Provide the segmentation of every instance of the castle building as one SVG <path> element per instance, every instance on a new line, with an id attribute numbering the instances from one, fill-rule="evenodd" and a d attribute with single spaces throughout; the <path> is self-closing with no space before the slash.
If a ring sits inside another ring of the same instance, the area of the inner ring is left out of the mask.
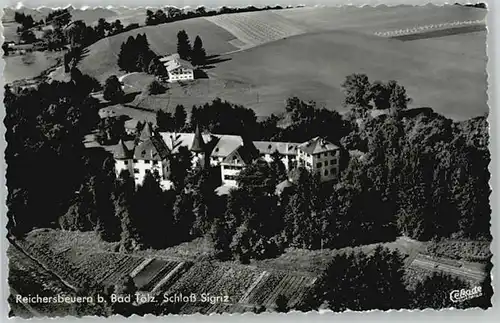
<path id="1" fill-rule="evenodd" d="M 339 174 L 339 165 L 340 151 L 339 147 L 319 137 L 314 138 L 304 143 L 257 141 L 244 140 L 241 136 L 233 135 L 203 134 L 197 126 L 195 133 L 179 133 L 169 132 L 157 133 L 151 128 L 150 124 L 146 124 L 139 137 L 137 142 L 128 145 L 121 140 L 115 148 L 114 153 L 117 174 L 123 170 L 127 170 L 132 174 L 137 185 L 141 184 L 147 172 L 155 172 L 159 175 L 162 188 L 170 189 L 173 185 L 169 178 L 170 171 L 169 156 L 177 154 L 182 147 L 190 151 L 192 158 L 192 167 L 220 167 L 221 181 L 224 186 L 237 187 L 237 176 L 247 165 L 260 158 L 270 163 L 278 155 L 288 171 L 301 165 L 313 173 L 319 173 L 321 181 L 328 181 L 337 178 Z"/>

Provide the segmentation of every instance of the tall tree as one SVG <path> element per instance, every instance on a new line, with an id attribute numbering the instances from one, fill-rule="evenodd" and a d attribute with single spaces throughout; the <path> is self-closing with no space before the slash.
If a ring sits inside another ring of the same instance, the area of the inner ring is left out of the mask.
<path id="1" fill-rule="evenodd" d="M 174 117 L 175 121 L 175 129 L 178 131 L 182 131 L 186 124 L 186 120 L 187 114 L 183 105 L 177 105 L 175 111 Z"/>
<path id="2" fill-rule="evenodd" d="M 191 50 L 192 52 L 191 45 L 189 39 L 189 37 L 185 30 L 182 30 L 178 32 L 177 37 L 177 52 L 179 55 L 181 59 L 183 59 L 187 60 L 191 58 Z"/>
<path id="3" fill-rule="evenodd" d="M 196 66 L 199 66 L 204 64 L 206 59 L 206 52 L 204 48 L 203 47 L 203 43 L 199 35 L 197 35 L 194 42 L 192 50 L 191 58 L 191 62 Z"/>

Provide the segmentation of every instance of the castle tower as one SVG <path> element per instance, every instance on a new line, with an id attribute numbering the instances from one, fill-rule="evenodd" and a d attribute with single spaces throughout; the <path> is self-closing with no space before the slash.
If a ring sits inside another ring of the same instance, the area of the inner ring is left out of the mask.
<path id="1" fill-rule="evenodd" d="M 200 162 L 202 167 L 205 168 L 208 166 L 209 158 L 208 160 L 209 157 L 206 151 L 207 146 L 204 141 L 200 130 L 198 125 L 197 124 L 192 144 L 190 150 L 195 156 L 195 161 L 193 162 Z"/>
<path id="2" fill-rule="evenodd" d="M 153 130 L 150 123 L 148 122 L 146 122 L 146 123 L 140 134 L 139 139 L 142 142 L 149 140 L 151 138 L 153 134 Z"/>
<path id="3" fill-rule="evenodd" d="M 132 160 L 133 156 L 133 152 L 129 150 L 122 139 L 120 139 L 120 140 L 115 151 L 114 150 L 115 168 L 118 176 L 122 170 L 128 170 L 130 174 L 132 174 L 133 166 Z"/>

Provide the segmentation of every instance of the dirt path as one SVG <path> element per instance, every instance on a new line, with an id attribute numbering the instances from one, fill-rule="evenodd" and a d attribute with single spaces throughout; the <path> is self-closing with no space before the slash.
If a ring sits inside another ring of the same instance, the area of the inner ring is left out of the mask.
<path id="1" fill-rule="evenodd" d="M 487 276 L 484 272 L 470 269 L 471 268 L 458 267 L 447 264 L 440 262 L 437 258 L 436 260 L 425 257 L 421 255 L 419 255 L 412 261 L 411 266 L 415 266 L 427 269 L 434 270 L 432 271 L 440 270 L 449 273 L 466 277 L 474 280 L 481 281 Z"/>

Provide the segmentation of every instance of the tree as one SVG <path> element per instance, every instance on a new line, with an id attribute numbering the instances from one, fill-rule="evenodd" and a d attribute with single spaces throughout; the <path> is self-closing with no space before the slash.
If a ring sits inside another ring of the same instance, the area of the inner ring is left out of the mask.
<path id="1" fill-rule="evenodd" d="M 214 222 L 213 222 L 209 233 L 212 240 L 214 244 L 214 248 L 215 256 L 220 260 L 227 260 L 231 257 L 230 250 L 230 242 L 231 244 L 230 236 L 227 231 L 226 225 L 224 219 L 220 217 L 215 217 Z"/>
<path id="2" fill-rule="evenodd" d="M 110 30 L 111 28 L 111 34 L 116 34 L 120 33 L 124 31 L 124 27 L 119 19 L 118 19 L 111 23 Z"/>
<path id="3" fill-rule="evenodd" d="M 276 177 L 277 183 L 280 183 L 288 178 L 285 166 L 282 160 L 281 161 L 282 156 L 276 149 L 272 154 L 271 156 L 272 160 L 270 166 L 273 170 L 273 174 L 274 173 Z"/>
<path id="4" fill-rule="evenodd" d="M 117 75 L 112 75 L 106 79 L 104 87 L 104 91 L 103 95 L 104 99 L 115 103 L 121 102 L 123 100 L 124 94 L 121 83 L 116 76 Z"/>
<path id="5" fill-rule="evenodd" d="M 174 117 L 175 121 L 175 128 L 177 131 L 181 131 L 185 126 L 186 124 L 186 120 L 187 114 L 184 107 L 181 105 L 177 105 L 175 111 Z"/>
<path id="6" fill-rule="evenodd" d="M 58 9 L 49 13 L 45 21 L 52 24 L 53 25 L 55 29 L 60 29 L 70 23 L 72 16 L 68 9 Z"/>
<path id="7" fill-rule="evenodd" d="M 345 80 L 341 86 L 344 92 L 344 104 L 349 106 L 353 106 L 354 110 L 358 116 L 363 116 L 370 107 L 370 103 L 372 96 L 371 85 L 368 78 L 365 74 L 352 74 L 347 76 Z"/>
<path id="8" fill-rule="evenodd" d="M 156 80 L 153 80 L 148 86 L 147 91 L 149 95 L 154 95 L 164 93 L 166 89 L 165 88 L 161 83 Z"/>
<path id="9" fill-rule="evenodd" d="M 55 30 L 50 29 L 46 31 L 45 31 L 42 39 L 46 45 L 48 50 L 50 51 L 55 50 L 60 50 L 64 48 L 67 42 L 66 38 L 63 32 L 59 29 L 55 29 Z"/>
<path id="10" fill-rule="evenodd" d="M 426 309 L 430 308 L 435 309 L 440 309 L 454 307 L 458 307 L 460 308 L 467 307 L 467 303 L 453 303 L 450 298 L 450 293 L 455 290 L 466 289 L 468 288 L 468 284 L 462 280 L 444 273 L 433 273 L 432 275 L 417 283 L 415 289 L 412 293 L 412 297 L 411 308 Z"/>
<path id="11" fill-rule="evenodd" d="M 32 31 L 28 29 L 28 30 L 23 31 L 21 34 L 20 39 L 26 43 L 32 43 L 36 41 L 37 39 L 35 35 Z"/>
<path id="12" fill-rule="evenodd" d="M 192 62 L 194 66 L 199 66 L 204 64 L 206 59 L 206 53 L 204 47 L 203 49 L 203 44 L 201 39 L 199 35 L 195 37 L 195 39 L 191 55 L 191 62 Z"/>
<path id="13" fill-rule="evenodd" d="M 176 190 L 182 190 L 185 186 L 185 181 L 192 164 L 191 152 L 189 150 L 186 146 L 179 146 L 178 153 L 174 155 L 170 155 L 170 170 L 169 178 L 173 183 Z"/>
<path id="14" fill-rule="evenodd" d="M 177 37 L 177 52 L 179 55 L 181 59 L 187 60 L 191 58 L 191 47 L 188 34 L 187 34 L 185 30 L 182 30 L 178 32 Z"/>
<path id="15" fill-rule="evenodd" d="M 103 18 L 99 18 L 97 25 L 95 28 L 96 33 L 98 38 L 100 39 L 105 37 L 107 32 L 109 32 L 111 29 L 111 25 Z"/>
<path id="16" fill-rule="evenodd" d="M 133 212 L 133 201 L 135 190 L 135 185 L 134 180 L 128 171 L 124 170 L 119 175 L 113 194 L 113 198 L 115 215 L 120 221 L 121 225 L 120 246 L 120 251 L 125 252 L 132 251 L 137 245 L 138 239 L 138 235 L 134 222 L 133 224 L 134 217 L 131 213 Z"/>
<path id="17" fill-rule="evenodd" d="M 156 115 L 156 124 L 160 132 L 164 132 L 173 131 L 175 127 L 175 120 L 172 116 L 170 112 L 167 112 L 163 110 L 157 110 Z"/>

